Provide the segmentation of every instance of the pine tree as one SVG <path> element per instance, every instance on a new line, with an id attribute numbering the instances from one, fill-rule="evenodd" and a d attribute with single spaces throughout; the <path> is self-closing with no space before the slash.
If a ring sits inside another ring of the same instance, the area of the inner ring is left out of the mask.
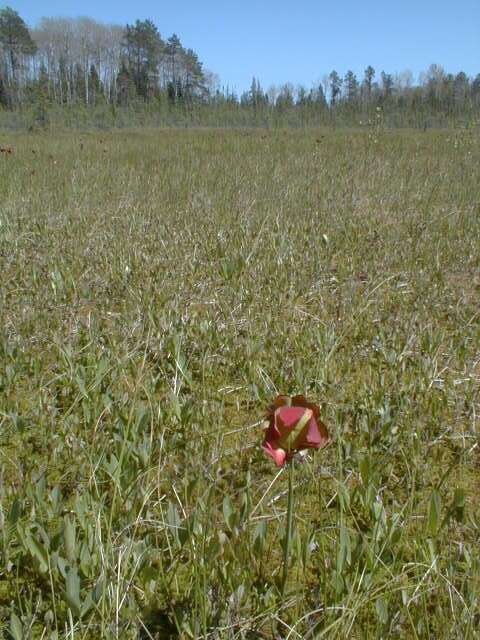
<path id="1" fill-rule="evenodd" d="M 119 72 L 116 79 L 117 96 L 117 101 L 120 106 L 127 107 L 131 99 L 135 96 L 136 92 L 135 84 L 131 77 L 127 62 L 123 59 L 122 59 Z"/>
<path id="2" fill-rule="evenodd" d="M 373 84 L 373 82 L 375 75 L 375 70 L 370 64 L 365 70 L 363 84 L 364 94 L 368 103 L 371 100 Z"/>
<path id="3" fill-rule="evenodd" d="M 127 25 L 125 29 L 123 46 L 125 53 L 129 73 L 135 84 L 138 95 L 147 100 L 149 92 L 149 88 L 152 76 L 156 76 L 161 54 L 164 46 L 157 28 L 152 21 L 148 20 L 142 21 L 137 20 L 134 25 Z"/>
<path id="4" fill-rule="evenodd" d="M 331 102 L 332 106 L 335 106 L 338 98 L 341 92 L 342 80 L 337 72 L 334 69 L 329 75 L 328 79 L 329 79 L 330 88 L 331 96 Z"/>
<path id="5" fill-rule="evenodd" d="M 184 54 L 183 58 L 184 58 L 183 62 L 185 70 L 185 93 L 187 98 L 191 99 L 195 93 L 206 94 L 206 88 L 203 81 L 205 80 L 202 68 L 202 64 L 199 60 L 197 54 L 191 49 L 187 49 Z"/>
<path id="6" fill-rule="evenodd" d="M 178 96 L 180 65 L 180 58 L 183 53 L 183 48 L 179 38 L 175 33 L 167 39 L 164 51 L 168 62 L 168 72 L 169 84 L 168 93 L 170 101 L 175 102 Z"/>
<path id="7" fill-rule="evenodd" d="M 6 76 L 2 79 L 0 70 L 0 79 L 4 88 L 3 90 L 6 95 L 6 89 L 8 84 L 18 86 L 18 72 L 22 64 L 22 58 L 25 56 L 31 56 L 35 54 L 36 50 L 36 46 L 25 23 L 18 13 L 9 7 L 4 9 L 0 10 L 0 46 L 4 53 L 6 58 Z M 8 96 L 5 102 L 9 102 Z"/>
<path id="8" fill-rule="evenodd" d="M 311 101 L 315 104 L 323 108 L 327 107 L 327 102 L 325 97 L 325 93 L 321 84 L 317 84 L 319 85 L 315 87 L 310 91 Z"/>
<path id="9" fill-rule="evenodd" d="M 344 79 L 345 97 L 346 101 L 350 104 L 354 104 L 357 100 L 358 96 L 358 81 L 353 71 L 349 70 L 346 74 Z"/>
<path id="10" fill-rule="evenodd" d="M 255 110 L 261 106 L 266 104 L 267 100 L 264 92 L 258 79 L 253 76 L 251 85 L 250 90 L 248 94 L 247 102 L 253 106 Z"/>

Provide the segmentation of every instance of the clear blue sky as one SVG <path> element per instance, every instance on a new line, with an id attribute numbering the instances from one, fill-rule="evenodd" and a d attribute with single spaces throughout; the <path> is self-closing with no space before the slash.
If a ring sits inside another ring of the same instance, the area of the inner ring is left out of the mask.
<path id="1" fill-rule="evenodd" d="M 441 64 L 449 73 L 463 70 L 469 75 L 480 73 L 480 0 L 236 0 L 136 0 L 132 2 L 117 0 L 0 0 L 0 6 L 6 4 L 17 10 L 31 27 L 43 16 L 70 16 L 87 15 L 100 21 L 123 24 L 137 19 L 151 18 L 157 25 L 163 38 L 176 31 L 185 46 L 194 48 L 207 68 L 219 74 L 222 82 L 240 91 L 248 87 L 254 74 L 264 87 L 288 81 L 309 86 L 334 68 L 342 75 L 350 68 L 361 75 L 368 64 L 372 64 L 378 75 L 382 69 L 392 73 L 410 68 L 415 77 L 432 63 Z"/>

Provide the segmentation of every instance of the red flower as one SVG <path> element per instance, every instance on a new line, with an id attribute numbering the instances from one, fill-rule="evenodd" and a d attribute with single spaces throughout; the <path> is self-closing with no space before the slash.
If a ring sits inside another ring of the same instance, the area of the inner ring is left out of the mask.
<path id="1" fill-rule="evenodd" d="M 296 452 L 310 448 L 317 449 L 326 445 L 329 440 L 328 432 L 326 427 L 319 417 L 320 410 L 318 406 L 307 401 L 304 396 L 299 395 L 294 397 L 278 396 L 267 410 L 266 432 L 262 447 L 265 453 L 270 456 L 278 467 L 282 466 L 293 457 Z"/>

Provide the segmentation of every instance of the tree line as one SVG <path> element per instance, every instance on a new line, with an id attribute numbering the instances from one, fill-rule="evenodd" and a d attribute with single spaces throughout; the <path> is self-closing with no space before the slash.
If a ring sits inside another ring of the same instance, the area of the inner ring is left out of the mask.
<path id="1" fill-rule="evenodd" d="M 124 104 L 136 98 L 150 100 L 164 92 L 173 100 L 198 98 L 203 100 L 207 95 L 206 76 L 197 55 L 192 49 L 185 48 L 176 33 L 164 41 L 152 20 L 137 21 L 124 27 L 112 24 L 102 24 L 90 18 L 43 18 L 35 29 L 30 30 L 16 11 L 8 7 L 0 11 L 0 103 L 11 108 L 40 96 L 52 102 L 69 105 L 79 103 L 92 107 L 100 101 Z"/>
<path id="2" fill-rule="evenodd" d="M 393 74 L 382 71 L 378 73 L 369 65 L 360 79 L 351 69 L 343 77 L 335 70 L 324 76 L 321 82 L 309 89 L 288 83 L 264 90 L 255 77 L 249 90 L 239 95 L 220 85 L 215 75 L 205 69 L 196 52 L 184 46 L 176 33 L 164 40 L 152 20 L 140 20 L 128 25 L 103 24 L 90 18 L 44 18 L 31 30 L 16 11 L 8 7 L 0 11 L 0 107 L 12 111 L 35 105 L 41 122 L 50 107 L 105 107 L 130 109 L 148 105 L 149 109 L 180 108 L 183 113 L 209 112 L 212 121 L 228 114 L 232 123 L 269 122 L 276 119 L 284 124 L 302 122 L 306 124 L 334 119 L 356 122 L 381 110 L 398 124 L 418 124 L 428 117 L 475 120 L 480 112 L 480 73 L 472 78 L 462 71 L 455 74 L 447 73 L 440 65 L 432 65 L 416 82 L 409 71 Z"/>

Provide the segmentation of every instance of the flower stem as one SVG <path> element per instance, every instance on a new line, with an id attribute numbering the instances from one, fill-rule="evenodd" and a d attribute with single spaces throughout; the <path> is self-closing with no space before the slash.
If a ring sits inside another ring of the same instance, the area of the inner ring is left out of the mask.
<path id="1" fill-rule="evenodd" d="M 287 583 L 289 560 L 293 527 L 294 497 L 294 460 L 292 459 L 289 464 L 289 481 L 288 492 L 287 515 L 287 524 L 284 543 L 283 570 L 281 589 L 282 598 L 285 594 L 286 584 Z"/>

